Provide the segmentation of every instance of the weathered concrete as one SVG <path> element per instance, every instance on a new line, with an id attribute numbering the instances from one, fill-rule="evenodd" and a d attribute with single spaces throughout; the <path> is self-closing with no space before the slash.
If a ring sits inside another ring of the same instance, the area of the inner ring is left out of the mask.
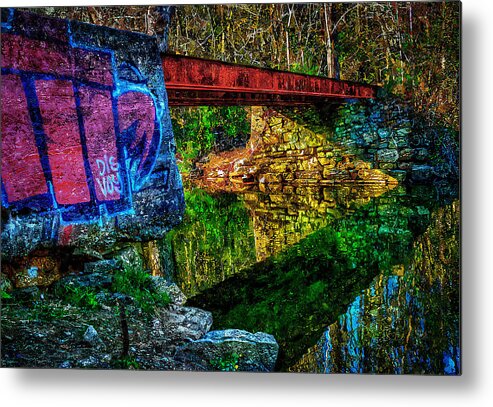
<path id="1" fill-rule="evenodd" d="M 13 9 L 2 9 L 2 90 L 2 219 L 2 256 L 6 259 L 26 255 L 36 249 L 58 247 L 106 248 L 121 239 L 142 241 L 160 238 L 173 226 L 181 221 L 184 205 L 182 185 L 175 161 L 175 149 L 158 46 L 154 37 L 71 21 L 53 19 Z"/>

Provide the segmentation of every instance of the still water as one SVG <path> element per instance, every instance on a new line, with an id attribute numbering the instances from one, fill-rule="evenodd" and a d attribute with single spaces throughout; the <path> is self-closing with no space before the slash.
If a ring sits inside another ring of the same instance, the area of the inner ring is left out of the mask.
<path id="1" fill-rule="evenodd" d="M 237 328 L 255 332 L 261 331 L 273 334 L 281 347 L 276 370 L 285 371 L 332 373 L 381 373 L 460 374 L 460 248 L 459 233 L 460 207 L 455 188 L 446 185 L 439 187 L 336 187 L 328 188 L 296 187 L 274 194 L 257 192 L 210 194 L 203 190 L 191 188 L 186 192 L 187 210 L 185 222 L 170 234 L 175 264 L 174 278 L 189 297 L 189 303 L 213 311 L 214 329 Z"/>

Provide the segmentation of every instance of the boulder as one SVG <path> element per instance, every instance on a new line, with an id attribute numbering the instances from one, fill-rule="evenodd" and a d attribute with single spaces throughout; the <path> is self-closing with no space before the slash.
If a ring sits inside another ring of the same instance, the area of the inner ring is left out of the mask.
<path id="1" fill-rule="evenodd" d="M 16 302 L 23 302 L 38 301 L 42 299 L 43 295 L 40 290 L 37 286 L 31 286 L 23 288 L 14 289 L 11 294 L 13 298 L 14 298 Z"/>
<path id="2" fill-rule="evenodd" d="M 119 251 L 115 256 L 114 259 L 117 265 L 125 270 L 133 269 L 140 270 L 144 269 L 143 259 L 142 254 L 137 247 L 137 245 L 130 245 Z"/>
<path id="3" fill-rule="evenodd" d="M 89 262 L 84 264 L 84 273 L 88 274 L 97 273 L 110 273 L 114 271 L 118 266 L 117 267 L 116 261 L 111 259 L 112 260 L 102 260 L 93 262 Z"/>
<path id="4" fill-rule="evenodd" d="M 100 360 L 94 356 L 90 356 L 88 357 L 83 359 L 79 361 L 78 362 L 79 367 L 83 368 L 96 369 L 101 367 L 100 364 Z"/>
<path id="5" fill-rule="evenodd" d="M 50 285 L 61 277 L 60 269 L 61 267 L 61 262 L 60 258 L 49 256 L 35 256 L 29 257 L 19 258 L 12 262 L 7 262 L 2 265 L 2 269 L 10 278 L 15 288 L 24 288 L 32 286 L 46 287 Z"/>
<path id="6" fill-rule="evenodd" d="M 178 305 L 184 305 L 187 299 L 185 295 L 176 284 L 168 281 L 164 278 L 160 276 L 152 276 L 151 278 L 153 290 L 157 293 L 160 294 L 166 293 L 170 298 L 172 303 Z"/>
<path id="7" fill-rule="evenodd" d="M 212 313 L 198 308 L 175 305 L 169 307 L 160 309 L 157 317 L 153 319 L 151 328 L 153 345 L 155 349 L 171 349 L 188 341 L 193 341 L 203 337 L 210 329 L 212 325 Z"/>
<path id="8" fill-rule="evenodd" d="M 201 339 L 189 342 L 182 346 L 177 351 L 177 357 L 196 361 L 199 360 L 202 365 L 212 367 L 217 366 L 218 362 L 234 358 L 235 365 L 233 370 L 246 371 L 252 371 L 269 372 L 274 369 L 278 354 L 279 346 L 274 337 L 270 334 L 259 332 L 254 334 L 246 331 L 235 329 L 226 329 L 228 330 L 213 331 L 209 332 Z"/>

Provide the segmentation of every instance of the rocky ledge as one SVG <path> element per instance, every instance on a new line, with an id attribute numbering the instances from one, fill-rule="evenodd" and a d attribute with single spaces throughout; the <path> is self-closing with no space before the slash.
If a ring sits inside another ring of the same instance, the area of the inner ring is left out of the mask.
<path id="1" fill-rule="evenodd" d="M 2 304 L 1 326 L 2 354 L 1 365 L 5 367 L 117 369 L 216 371 L 255 371 L 268 372 L 274 369 L 279 347 L 273 336 L 265 333 L 251 333 L 234 329 L 210 331 L 213 322 L 211 313 L 202 309 L 185 306 L 186 298 L 176 285 L 160 277 L 152 277 L 150 288 L 154 293 L 166 293 L 171 302 L 167 305 L 154 307 L 145 311 L 135 298 L 118 293 L 111 293 L 103 288 L 108 285 L 108 276 L 103 279 L 90 273 L 76 276 L 69 276 L 43 291 L 33 287 L 4 291 L 6 297 Z M 88 287 L 97 288 L 92 308 L 71 305 L 58 294 L 61 286 L 69 286 L 72 294 L 80 287 Z"/>

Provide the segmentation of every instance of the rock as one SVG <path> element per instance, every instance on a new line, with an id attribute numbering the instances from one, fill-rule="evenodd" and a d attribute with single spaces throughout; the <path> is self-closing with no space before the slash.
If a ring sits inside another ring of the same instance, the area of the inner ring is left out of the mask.
<path id="1" fill-rule="evenodd" d="M 376 132 L 378 132 L 378 136 L 382 139 L 387 139 L 390 135 L 390 133 L 388 129 L 381 128 Z"/>
<path id="2" fill-rule="evenodd" d="M 410 148 L 406 148 L 399 151 L 399 161 L 404 162 L 412 161 L 414 154 L 413 152 L 414 150 Z"/>
<path id="3" fill-rule="evenodd" d="M 402 170 L 391 170 L 387 171 L 388 175 L 394 178 L 398 181 L 401 182 L 405 181 L 407 174 L 407 172 Z"/>
<path id="4" fill-rule="evenodd" d="M 417 182 L 427 182 L 431 180 L 433 178 L 434 174 L 433 169 L 431 166 L 427 165 L 413 165 L 411 171 L 410 177 L 412 181 Z"/>
<path id="5" fill-rule="evenodd" d="M 86 358 L 79 361 L 78 363 L 80 367 L 85 368 L 98 368 L 100 367 L 100 363 L 99 359 L 93 356 L 90 356 Z"/>
<path id="6" fill-rule="evenodd" d="M 104 291 L 100 291 L 95 295 L 96 301 L 97 299 L 98 304 L 106 306 L 110 306 L 114 305 L 114 301 L 111 294 L 108 292 Z"/>
<path id="7" fill-rule="evenodd" d="M 383 170 L 391 170 L 395 168 L 397 166 L 393 163 L 391 163 L 383 162 L 379 164 L 379 168 Z"/>
<path id="8" fill-rule="evenodd" d="M 155 348 L 166 348 L 178 346 L 188 341 L 196 340 L 204 336 L 210 329 L 212 325 L 212 314 L 199 308 L 189 307 L 185 307 L 177 305 L 173 305 L 166 309 L 160 309 L 158 317 L 152 321 L 152 330 L 153 344 Z"/>
<path id="9" fill-rule="evenodd" d="M 411 129 L 408 127 L 404 127 L 406 128 L 401 128 L 396 131 L 397 135 L 401 137 L 407 137 L 411 133 Z"/>
<path id="10" fill-rule="evenodd" d="M 61 260 L 58 258 L 47 256 L 34 256 L 32 257 L 25 257 L 17 259 L 13 262 L 7 262 L 2 264 L 2 268 L 10 278 L 15 288 L 23 288 L 33 286 L 45 287 L 50 285 L 61 277 L 60 270 L 61 264 Z"/>
<path id="11" fill-rule="evenodd" d="M 15 300 L 19 302 L 28 301 L 36 301 L 41 299 L 42 298 L 42 294 L 40 290 L 37 286 L 32 286 L 30 287 L 16 289 L 12 292 L 12 296 Z"/>
<path id="12" fill-rule="evenodd" d="M 134 298 L 126 294 L 121 293 L 117 292 L 118 293 L 113 293 L 109 295 L 109 302 L 112 306 L 113 305 L 120 303 L 125 305 L 129 305 L 134 304 L 135 300 Z"/>
<path id="13" fill-rule="evenodd" d="M 104 342 L 103 342 L 95 328 L 91 325 L 86 329 L 86 331 L 83 337 L 84 341 L 94 348 L 101 349 L 101 348 L 105 348 Z"/>
<path id="14" fill-rule="evenodd" d="M 228 330 L 213 331 L 209 332 L 201 339 L 193 341 L 182 346 L 177 351 L 177 357 L 186 359 L 189 358 L 196 361 L 200 360 L 201 364 L 211 366 L 211 362 L 231 358 L 232 355 L 237 355 L 237 370 L 244 371 L 252 371 L 269 372 L 274 369 L 278 354 L 279 346 L 272 335 L 260 332 L 253 334 L 246 331 L 235 329 L 226 329 Z"/>
<path id="15" fill-rule="evenodd" d="M 109 288 L 112 284 L 113 280 L 113 276 L 105 272 L 96 272 L 89 274 L 71 274 L 64 277 L 58 281 L 55 285 L 55 289 L 62 288 L 65 286 L 80 287 L 88 287 L 98 289 Z"/>
<path id="16" fill-rule="evenodd" d="M 92 346 L 97 346 L 102 344 L 102 341 L 99 336 L 98 333 L 92 325 L 89 325 L 85 332 L 83 337 L 84 341 L 91 345 Z"/>
<path id="17" fill-rule="evenodd" d="M 85 263 L 84 266 L 84 273 L 86 274 L 99 273 L 99 274 L 106 273 L 111 273 L 118 267 L 115 260 L 111 259 L 112 260 L 104 260 L 93 262 Z"/>
<path id="18" fill-rule="evenodd" d="M 168 282 L 167 280 L 160 276 L 152 276 L 151 279 L 152 283 L 152 287 L 155 292 L 159 294 L 166 293 L 170 298 L 173 304 L 180 305 L 185 305 L 187 298 L 185 295 L 175 283 Z"/>
<path id="19" fill-rule="evenodd" d="M 141 253 L 135 245 L 130 245 L 119 252 L 114 258 L 117 265 L 121 267 L 125 270 L 132 269 L 137 269 L 141 270 L 144 269 L 143 258 Z"/>
<path id="20" fill-rule="evenodd" d="M 59 368 L 63 369 L 72 368 L 72 365 L 70 361 L 65 361 L 61 363 L 58 367 Z"/>
<path id="21" fill-rule="evenodd" d="M 381 149 L 377 151 L 377 160 L 380 162 L 393 163 L 397 161 L 399 157 L 399 153 L 394 149 Z"/>
<path id="22" fill-rule="evenodd" d="M 368 144 L 368 145 L 378 140 L 378 134 L 374 132 L 366 132 L 368 133 L 364 133 L 362 137 L 366 144 Z"/>

